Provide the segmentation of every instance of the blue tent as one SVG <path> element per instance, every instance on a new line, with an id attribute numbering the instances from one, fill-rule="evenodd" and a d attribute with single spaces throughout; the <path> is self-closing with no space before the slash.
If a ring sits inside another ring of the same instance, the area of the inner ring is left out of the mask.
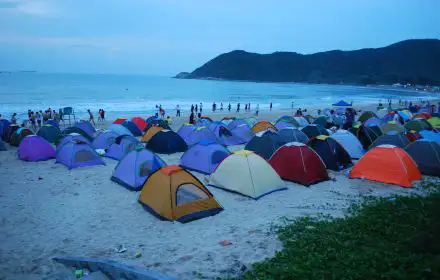
<path id="1" fill-rule="evenodd" d="M 141 131 L 134 122 L 127 120 L 120 124 L 129 130 L 133 135 L 134 136 L 142 136 L 142 132 Z"/>
<path id="2" fill-rule="evenodd" d="M 332 106 L 347 107 L 352 106 L 352 103 L 348 103 L 342 100 L 339 101 L 339 102 L 332 104 Z"/>
<path id="3" fill-rule="evenodd" d="M 422 139 L 424 139 L 435 142 L 439 144 L 440 144 L 440 133 L 437 133 L 433 131 L 423 130 L 418 133 L 424 138 Z"/>

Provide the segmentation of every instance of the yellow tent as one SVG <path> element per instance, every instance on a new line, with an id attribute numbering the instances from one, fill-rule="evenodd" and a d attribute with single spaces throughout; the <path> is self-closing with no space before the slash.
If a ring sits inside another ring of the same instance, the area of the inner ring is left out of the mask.
<path id="1" fill-rule="evenodd" d="M 161 127 L 157 126 L 153 126 L 149 128 L 144 134 L 141 141 L 142 142 L 146 143 L 147 142 L 157 133 L 160 131 L 165 130 Z"/>
<path id="2" fill-rule="evenodd" d="M 165 166 L 158 170 L 150 176 L 144 184 L 140 194 L 139 201 L 145 208 L 158 218 L 163 220 L 178 221 L 183 223 L 217 214 L 223 209 L 210 192 L 199 180 L 190 173 L 178 166 Z"/>
<path id="3" fill-rule="evenodd" d="M 285 183 L 276 172 L 262 157 L 251 151 L 246 150 L 242 150 L 232 154 L 223 160 L 211 176 L 210 181 L 210 185 L 227 190 L 245 195 L 255 199 L 257 199 L 265 195 L 275 191 L 285 189 Z"/>

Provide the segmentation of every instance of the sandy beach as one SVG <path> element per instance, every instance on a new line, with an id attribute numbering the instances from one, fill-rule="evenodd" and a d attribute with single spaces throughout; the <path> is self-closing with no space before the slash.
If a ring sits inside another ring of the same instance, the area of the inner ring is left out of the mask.
<path id="1" fill-rule="evenodd" d="M 333 216 L 342 216 L 349 205 L 365 195 L 386 196 L 394 194 L 424 193 L 417 183 L 414 188 L 405 188 L 368 181 L 347 179 L 349 169 L 341 172 L 329 172 L 332 179 L 309 187 L 286 182 L 288 190 L 273 193 L 259 200 L 255 200 L 214 188 L 208 187 L 225 210 L 218 215 L 184 224 L 159 220 L 143 209 L 138 200 L 139 193 L 132 192 L 109 180 L 118 161 L 104 158 L 106 165 L 69 170 L 61 164 L 55 164 L 55 160 L 34 163 L 17 160 L 16 148 L 8 147 L 9 151 L 0 153 L 0 203 L 1 207 L 0 248 L 0 279 L 56 279 L 57 275 L 65 275 L 61 265 L 55 263 L 50 259 L 55 256 L 83 256 L 114 260 L 159 271 L 179 279 L 211 279 L 221 276 L 235 275 L 249 268 L 251 264 L 273 256 L 282 246 L 276 235 L 276 226 L 298 217 L 325 214 Z M 261 111 L 257 119 L 274 121 L 282 115 L 291 114 L 291 110 Z M 182 154 L 160 155 L 169 164 L 178 164 Z M 174 118 L 172 127 L 176 131 L 188 119 L 184 117 Z M 204 113 L 218 121 L 224 116 L 237 116 L 233 113 Z M 116 253 L 115 248 L 122 245 L 128 250 L 123 253 Z M 193 172 L 201 181 L 206 183 L 207 176 Z M 224 240 L 232 241 L 230 246 L 223 246 L 218 243 Z M 109 123 L 98 123 L 97 128 L 105 128 Z M 244 146 L 234 146 L 229 149 L 235 152 Z M 252 113 L 243 113 L 241 117 L 251 117 Z M 368 110 L 376 106 L 370 105 L 361 109 Z M 140 258 L 135 257 L 136 252 L 143 252 Z M 435 180 L 428 176 L 423 180 Z"/>

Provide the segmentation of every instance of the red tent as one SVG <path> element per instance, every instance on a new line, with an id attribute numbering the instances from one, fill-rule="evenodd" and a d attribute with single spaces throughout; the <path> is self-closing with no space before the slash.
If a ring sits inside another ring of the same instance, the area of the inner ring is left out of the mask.
<path id="1" fill-rule="evenodd" d="M 139 117 L 135 117 L 130 120 L 135 123 L 138 128 L 142 131 L 146 128 L 147 124 L 145 120 L 143 118 Z"/>
<path id="2" fill-rule="evenodd" d="M 119 118 L 117 119 L 112 123 L 115 124 L 120 124 L 124 122 L 124 121 L 128 119 L 123 118 Z"/>
<path id="3" fill-rule="evenodd" d="M 326 167 L 319 155 L 309 147 L 302 143 L 292 142 L 280 147 L 269 160 L 269 164 L 272 166 L 282 179 L 309 186 L 316 183 L 330 179 L 327 172 Z"/>

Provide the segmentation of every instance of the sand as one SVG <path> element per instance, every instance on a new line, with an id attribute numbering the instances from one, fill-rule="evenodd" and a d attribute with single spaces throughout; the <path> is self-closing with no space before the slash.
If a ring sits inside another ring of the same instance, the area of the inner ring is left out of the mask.
<path id="1" fill-rule="evenodd" d="M 411 189 L 362 180 L 351 180 L 347 178 L 348 170 L 330 173 L 333 180 L 307 187 L 287 182 L 288 190 L 273 193 L 255 201 L 236 194 L 208 187 L 225 210 L 221 214 L 184 224 L 159 220 L 144 210 L 137 200 L 139 193 L 130 191 L 109 180 L 117 161 L 105 158 L 106 166 L 96 166 L 70 170 L 53 160 L 35 163 L 24 162 L 17 159 L 15 147 L 0 153 L 0 245 L 0 279 L 53 279 L 62 269 L 50 259 L 55 256 L 72 255 L 118 260 L 122 262 L 159 271 L 179 279 L 214 278 L 220 276 L 235 275 L 249 268 L 251 264 L 272 256 L 283 247 L 276 234 L 276 227 L 291 219 L 306 216 L 315 216 L 321 213 L 341 217 L 349 205 L 365 195 L 385 196 L 395 194 L 423 193 L 418 183 Z M 273 120 L 289 112 L 262 112 L 259 118 Z M 178 164 L 181 154 L 161 156 L 169 164 Z M 173 128 L 177 129 L 186 118 L 174 119 Z M 128 250 L 123 253 L 116 253 L 115 248 L 123 244 Z M 230 240 L 232 244 L 224 247 L 218 243 L 223 240 Z M 204 183 L 206 176 L 193 172 Z M 140 258 L 134 257 L 137 251 L 143 252 Z M 238 150 L 244 146 L 235 146 L 230 150 Z M 212 116 L 219 120 L 220 113 Z M 102 128 L 108 124 L 99 124 Z"/>

